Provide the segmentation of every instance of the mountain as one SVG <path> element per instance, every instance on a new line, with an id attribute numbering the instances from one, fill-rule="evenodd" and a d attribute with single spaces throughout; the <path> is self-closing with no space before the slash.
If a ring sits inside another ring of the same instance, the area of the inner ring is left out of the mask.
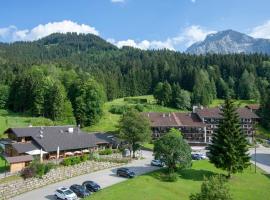
<path id="1" fill-rule="evenodd" d="M 270 40 L 268 39 L 257 39 L 242 33 L 232 30 L 224 30 L 226 31 L 221 31 L 213 34 L 209 34 L 204 41 L 195 43 L 189 47 L 186 51 L 186 53 L 195 54 L 217 53 L 218 54 L 241 53 L 263 53 L 270 54 Z"/>

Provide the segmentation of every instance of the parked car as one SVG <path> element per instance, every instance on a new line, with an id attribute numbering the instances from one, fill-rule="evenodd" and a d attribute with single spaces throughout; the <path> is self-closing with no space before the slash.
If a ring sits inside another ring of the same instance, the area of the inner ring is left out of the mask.
<path id="1" fill-rule="evenodd" d="M 192 160 L 201 160 L 202 159 L 200 155 L 201 154 L 195 153 L 193 154 L 191 154 Z"/>
<path id="2" fill-rule="evenodd" d="M 75 200 L 77 199 L 77 195 L 72 191 L 69 189 L 65 187 L 62 187 L 58 188 L 55 192 L 55 196 L 60 199 L 69 200 Z"/>
<path id="3" fill-rule="evenodd" d="M 96 192 L 100 190 L 101 189 L 100 185 L 99 185 L 93 181 L 86 181 L 82 184 L 85 188 L 86 186 L 86 189 L 92 192 Z"/>
<path id="4" fill-rule="evenodd" d="M 151 163 L 152 166 L 164 167 L 165 164 L 163 164 L 165 163 L 159 160 L 152 160 Z"/>
<path id="5" fill-rule="evenodd" d="M 197 153 L 193 153 L 192 155 L 191 153 L 192 159 L 193 160 L 200 160 L 207 159 L 207 156 L 204 154 Z"/>
<path id="6" fill-rule="evenodd" d="M 81 185 L 75 184 L 70 186 L 70 190 L 71 190 L 79 197 L 84 198 L 90 195 L 91 193 L 86 187 Z"/>
<path id="7" fill-rule="evenodd" d="M 117 176 L 120 176 L 129 178 L 133 178 L 135 175 L 135 173 L 131 171 L 127 168 L 121 168 L 117 169 L 117 173 L 116 171 Z"/>

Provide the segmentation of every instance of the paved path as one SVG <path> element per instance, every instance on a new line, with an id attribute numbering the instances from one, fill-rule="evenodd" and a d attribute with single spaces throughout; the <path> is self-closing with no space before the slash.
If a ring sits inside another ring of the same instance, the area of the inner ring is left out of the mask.
<path id="1" fill-rule="evenodd" d="M 48 200 L 55 199 L 54 194 L 53 196 L 55 189 L 56 189 L 61 186 L 68 186 L 68 187 L 73 184 L 83 184 L 81 183 L 87 180 L 92 180 L 98 183 L 103 188 L 110 186 L 123 181 L 127 179 L 126 178 L 118 177 L 115 175 L 116 171 L 116 168 L 110 168 L 112 169 L 107 169 L 79 176 L 69 179 L 53 184 L 25 193 L 11 199 L 18 200 Z M 154 167 L 149 165 L 152 159 L 153 159 L 152 152 L 148 151 L 143 151 L 143 156 L 145 159 L 133 161 L 133 162 L 126 165 L 124 165 L 139 175 L 142 174 L 158 169 L 158 167 Z"/>
<path id="2" fill-rule="evenodd" d="M 266 148 L 261 146 L 260 147 L 256 149 L 256 156 L 257 166 L 262 169 L 269 174 L 270 174 L 270 148 Z M 251 161 L 254 165 L 255 161 L 255 152 L 254 148 L 252 149 L 250 149 Z"/>

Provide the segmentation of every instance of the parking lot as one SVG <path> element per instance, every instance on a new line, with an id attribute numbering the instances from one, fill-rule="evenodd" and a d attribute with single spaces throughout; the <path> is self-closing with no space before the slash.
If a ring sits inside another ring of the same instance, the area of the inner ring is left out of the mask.
<path id="1" fill-rule="evenodd" d="M 42 188 L 38 189 L 25 193 L 13 198 L 15 200 L 30 200 L 34 199 L 43 200 L 48 200 L 56 199 L 54 195 L 55 190 L 60 187 L 63 186 L 69 187 L 73 184 L 82 184 L 82 182 L 89 180 L 95 181 L 97 183 L 103 188 L 110 186 L 123 181 L 127 179 L 125 178 L 124 178 L 116 176 L 116 172 L 117 168 L 110 168 L 112 169 L 107 169 L 84 175 L 76 177 L 66 180 L 53 184 L 46 186 Z M 144 158 L 145 159 L 141 159 L 133 161 L 133 162 L 126 165 L 124 166 L 127 167 L 138 175 L 142 174 L 158 169 L 158 167 L 154 167 L 150 165 L 151 160 L 153 159 L 152 152 L 148 151 L 143 151 L 142 154 Z"/>

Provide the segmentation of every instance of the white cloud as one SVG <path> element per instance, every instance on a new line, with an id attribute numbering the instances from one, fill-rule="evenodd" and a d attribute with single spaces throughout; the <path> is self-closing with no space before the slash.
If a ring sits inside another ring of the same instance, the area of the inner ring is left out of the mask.
<path id="1" fill-rule="evenodd" d="M 268 21 L 261 25 L 255 27 L 251 30 L 250 34 L 252 37 L 259 38 L 263 38 L 270 39 L 270 20 L 268 20 Z"/>
<path id="2" fill-rule="evenodd" d="M 147 49 L 168 49 L 173 50 L 180 49 L 182 50 L 194 43 L 197 42 L 204 40 L 207 35 L 211 33 L 214 33 L 215 31 L 208 30 L 203 28 L 202 27 L 197 25 L 193 25 L 193 26 L 186 27 L 180 34 L 174 37 L 168 38 L 167 39 L 162 41 L 160 40 L 147 40 L 137 41 L 130 39 L 117 41 L 113 39 L 108 39 L 108 42 L 110 42 L 120 48 L 124 46 L 129 46 L 137 48 L 146 50 Z"/>
<path id="3" fill-rule="evenodd" d="M 112 3 L 124 3 L 126 1 L 124 0 L 111 0 Z"/>
<path id="4" fill-rule="evenodd" d="M 22 30 L 18 30 L 15 26 L 11 26 L 3 28 L 0 28 L 0 39 L 4 41 L 31 41 L 36 40 L 51 34 L 54 33 L 63 33 L 72 32 L 81 33 L 85 34 L 90 33 L 97 35 L 99 35 L 99 33 L 95 28 L 88 25 L 83 24 L 79 24 L 75 22 L 68 20 L 63 20 L 65 21 L 57 22 L 52 22 L 45 24 L 41 24 L 37 26 L 30 30 L 26 29 Z"/>
<path id="5" fill-rule="evenodd" d="M 196 3 L 196 0 L 191 0 L 192 3 Z"/>

